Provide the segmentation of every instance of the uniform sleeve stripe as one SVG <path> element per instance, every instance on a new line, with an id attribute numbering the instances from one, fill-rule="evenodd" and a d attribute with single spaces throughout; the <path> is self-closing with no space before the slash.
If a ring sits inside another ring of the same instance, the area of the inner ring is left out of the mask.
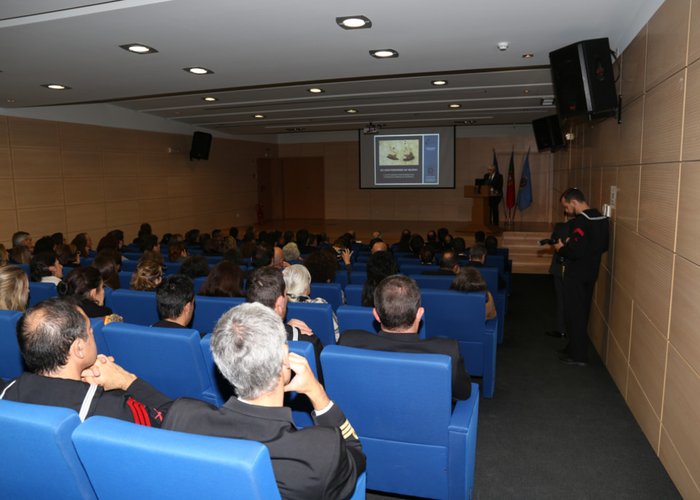
<path id="1" fill-rule="evenodd" d="M 150 420 L 146 411 L 145 406 L 141 403 L 137 401 L 130 397 L 127 402 L 132 414 L 135 423 L 139 425 L 149 426 L 151 425 Z"/>

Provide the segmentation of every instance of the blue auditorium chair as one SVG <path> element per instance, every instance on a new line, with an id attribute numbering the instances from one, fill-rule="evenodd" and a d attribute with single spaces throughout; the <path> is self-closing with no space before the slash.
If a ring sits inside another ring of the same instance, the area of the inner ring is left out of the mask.
<path id="1" fill-rule="evenodd" d="M 348 284 L 344 289 L 346 300 L 346 304 L 349 305 L 362 306 L 362 296 L 363 284 Z"/>
<path id="2" fill-rule="evenodd" d="M 268 451 L 265 445 L 254 441 L 189 434 L 141 426 L 107 417 L 92 417 L 78 427 L 73 434 L 73 442 L 98 497 L 102 500 L 118 500 L 134 496 L 142 498 L 188 498 L 255 499 L 263 500 L 280 498 Z"/>
<path id="3" fill-rule="evenodd" d="M 221 316 L 230 309 L 245 302 L 245 298 L 237 297 L 217 297 L 195 296 L 195 309 L 192 324 L 193 328 L 204 334 L 212 332 L 216 324 Z"/>
<path id="4" fill-rule="evenodd" d="M 17 340 L 16 331 L 16 325 L 23 313 L 16 311 L 0 310 L 0 377 L 7 380 L 17 378 L 24 370 L 24 365 Z"/>
<path id="5" fill-rule="evenodd" d="M 126 272 L 131 273 L 135 272 L 138 264 L 138 260 L 125 260 L 127 261 L 122 261 L 120 269 L 121 272 Z"/>
<path id="6" fill-rule="evenodd" d="M 428 337 L 446 337 L 455 339 L 459 342 L 461 354 L 464 358 L 467 371 L 472 375 L 483 377 L 482 390 L 484 397 L 492 399 L 495 387 L 496 357 L 498 318 L 485 321 L 485 293 L 481 292 L 470 293 L 446 290 L 422 289 L 421 294 L 421 302 L 425 310 L 423 319 Z"/>
<path id="7" fill-rule="evenodd" d="M 97 318 L 91 318 L 91 325 L 93 329 L 93 333 L 97 348 L 97 352 L 100 354 L 111 355 L 103 333 L 104 323 L 104 317 L 99 317 Z"/>
<path id="8" fill-rule="evenodd" d="M 30 291 L 28 307 L 31 307 L 49 298 L 57 296 L 57 289 L 56 285 L 52 283 L 35 282 L 29 281 L 29 291 Z"/>
<path id="9" fill-rule="evenodd" d="M 337 312 L 340 333 L 349 330 L 357 329 L 377 333 L 380 329 L 380 324 L 374 317 L 373 312 L 373 308 L 369 307 L 345 305 L 340 307 Z M 425 322 L 422 320 L 418 334 L 420 338 L 426 338 Z"/>
<path id="10" fill-rule="evenodd" d="M 343 303 L 343 293 L 341 285 L 337 283 L 311 283 L 311 297 L 315 298 L 320 297 L 326 300 L 335 312 Z"/>
<path id="11" fill-rule="evenodd" d="M 439 270 L 439 266 L 436 264 L 425 265 L 427 264 L 421 264 L 417 262 L 409 263 L 405 262 L 401 262 L 399 265 L 400 273 L 406 275 L 419 275 L 425 271 L 435 271 Z"/>
<path id="12" fill-rule="evenodd" d="M 103 327 L 102 331 L 110 352 L 117 363 L 146 381 L 171 398 L 188 397 L 199 399 L 220 406 L 223 402 L 214 388 L 215 382 L 212 378 L 201 349 L 199 332 L 191 329 L 165 328 L 150 327 L 125 323 L 111 323 Z"/>
<path id="13" fill-rule="evenodd" d="M 208 277 L 206 276 L 201 276 L 192 280 L 195 294 L 197 294 Z"/>
<path id="14" fill-rule="evenodd" d="M 325 348 L 321 356 L 326 390 L 331 398 L 341 407 L 360 438 L 367 458 L 367 488 L 396 494 L 441 499 L 467 499 L 471 496 L 474 473 L 479 400 L 478 385 L 472 384 L 471 398 L 465 401 L 457 401 L 453 410 L 451 394 L 451 361 L 448 356 L 437 354 L 414 354 L 377 351 L 340 346 L 330 346 Z"/>
<path id="15" fill-rule="evenodd" d="M 78 415 L 73 409 L 0 400 L 0 464 L 0 491 L 3 498 L 10 499 L 95 499 L 96 495 L 71 440 L 71 435 L 81 422 Z"/>
<path id="16" fill-rule="evenodd" d="M 166 262 L 165 265 L 165 273 L 164 271 L 165 276 L 171 276 L 169 275 L 179 274 L 181 268 L 182 262 Z"/>
<path id="17" fill-rule="evenodd" d="M 140 325 L 151 325 L 159 321 L 157 309 L 155 292 L 138 291 L 125 289 L 119 289 L 112 292 L 105 300 L 106 305 L 111 308 L 113 312 L 122 316 L 125 322 Z"/>
<path id="18" fill-rule="evenodd" d="M 287 320 L 298 319 L 305 322 L 312 330 L 325 347 L 326 346 L 335 344 L 335 335 L 332 314 L 332 308 L 330 304 L 316 303 L 301 303 L 289 302 L 287 306 Z"/>
<path id="19" fill-rule="evenodd" d="M 130 288 L 131 280 L 133 273 L 132 271 L 127 271 L 123 270 L 118 273 L 118 274 L 120 286 L 121 289 L 129 290 Z"/>

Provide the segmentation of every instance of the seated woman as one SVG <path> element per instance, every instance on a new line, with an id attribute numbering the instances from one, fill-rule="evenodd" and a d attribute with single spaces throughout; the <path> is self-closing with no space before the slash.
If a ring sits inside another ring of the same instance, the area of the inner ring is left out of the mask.
<path id="1" fill-rule="evenodd" d="M 20 267 L 9 265 L 0 267 L 0 310 L 4 310 L 25 311 L 29 297 L 29 282 L 26 274 Z"/>
<path id="2" fill-rule="evenodd" d="M 92 240 L 88 233 L 78 233 L 71 242 L 71 245 L 75 246 L 78 251 L 82 257 L 88 257 L 92 249 Z"/>
<path id="3" fill-rule="evenodd" d="M 34 256 L 30 264 L 30 277 L 32 282 L 39 282 L 52 283 L 56 285 L 61 282 L 61 278 L 63 277 L 63 268 L 55 252 L 41 252 Z"/>
<path id="4" fill-rule="evenodd" d="M 59 295 L 69 297 L 74 297 L 78 300 L 78 304 L 89 318 L 102 317 L 112 315 L 112 310 L 104 305 L 105 294 L 103 281 L 99 271 L 91 267 L 81 267 L 73 270 L 68 274 L 63 283 L 58 285 L 58 291 Z"/>
<path id="5" fill-rule="evenodd" d="M 486 321 L 495 318 L 497 314 L 493 298 L 482 275 L 476 268 L 467 266 L 462 268 L 453 281 L 450 287 L 451 290 L 463 291 L 465 292 L 482 291 L 486 292 L 486 302 L 485 309 Z"/>
<path id="6" fill-rule="evenodd" d="M 285 283 L 286 293 L 288 300 L 294 302 L 319 303 L 328 303 L 322 297 L 310 298 L 311 275 L 309 271 L 304 265 L 299 264 L 295 264 L 288 267 L 283 270 L 283 275 Z M 335 312 L 332 312 L 334 332 L 337 341 L 339 337 L 339 326 Z"/>
<path id="7" fill-rule="evenodd" d="M 98 252 L 91 265 L 99 271 L 103 280 L 105 286 L 113 290 L 120 289 L 119 273 L 121 267 L 121 254 L 115 249 L 107 248 Z"/>
<path id="8" fill-rule="evenodd" d="M 56 253 L 59 260 L 62 266 L 76 267 L 80 266 L 80 253 L 75 246 L 71 245 L 61 244 L 56 247 Z"/>
<path id="9" fill-rule="evenodd" d="M 374 292 L 379 283 L 385 278 L 399 273 L 397 262 L 389 251 L 379 251 L 370 255 L 367 264 L 367 279 L 363 286 L 362 295 L 362 305 L 366 307 L 374 307 Z"/>
<path id="10" fill-rule="evenodd" d="M 139 262 L 135 271 L 132 275 L 130 283 L 130 287 L 132 290 L 143 291 L 154 291 L 163 279 L 163 269 L 160 263 L 155 260 L 142 258 Z"/>
<path id="11" fill-rule="evenodd" d="M 242 289 L 244 274 L 239 266 L 229 261 L 224 260 L 220 262 L 212 268 L 207 278 L 197 293 L 199 295 L 221 297 L 244 297 L 245 295 Z"/>

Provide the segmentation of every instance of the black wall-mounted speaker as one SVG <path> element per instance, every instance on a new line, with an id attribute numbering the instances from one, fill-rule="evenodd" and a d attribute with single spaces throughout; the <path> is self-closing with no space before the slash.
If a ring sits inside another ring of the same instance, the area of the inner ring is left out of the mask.
<path id="1" fill-rule="evenodd" d="M 537 145 L 538 151 L 550 150 L 555 151 L 565 145 L 563 134 L 561 129 L 558 115 L 551 115 L 539 119 L 533 120 L 532 125 Z"/>
<path id="2" fill-rule="evenodd" d="M 190 160 L 208 160 L 212 139 L 212 134 L 196 131 L 193 134 L 190 156 Z"/>
<path id="3" fill-rule="evenodd" d="M 552 74 L 552 78 L 559 116 L 563 119 L 578 116 L 586 116 L 591 119 L 613 116 L 617 113 L 618 100 L 613 72 L 609 42 L 607 38 L 581 41 L 549 53 Z"/>

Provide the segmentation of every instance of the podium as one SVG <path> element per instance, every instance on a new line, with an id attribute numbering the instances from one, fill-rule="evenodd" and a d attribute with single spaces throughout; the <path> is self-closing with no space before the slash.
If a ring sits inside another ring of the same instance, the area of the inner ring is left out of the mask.
<path id="1" fill-rule="evenodd" d="M 491 196 L 488 186 L 482 186 L 481 192 L 477 191 L 476 186 L 472 185 L 464 185 L 464 197 L 473 199 L 471 219 L 469 226 L 464 230 L 468 232 L 484 231 L 486 233 L 498 233 L 498 228 L 489 224 L 489 200 Z"/>

